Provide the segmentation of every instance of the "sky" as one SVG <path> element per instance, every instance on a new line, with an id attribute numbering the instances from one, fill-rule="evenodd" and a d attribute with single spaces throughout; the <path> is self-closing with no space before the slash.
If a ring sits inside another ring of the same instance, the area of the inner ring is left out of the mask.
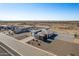
<path id="1" fill-rule="evenodd" d="M 79 20 L 79 3 L 0 3 L 0 21 L 26 21 L 24 20 L 29 21 L 33 21 L 31 20 L 36 21 L 42 20 L 41 21 L 45 20 L 50 21 L 55 21 L 53 20 L 58 21 L 69 21 L 67 20 L 71 21 L 75 20 Z"/>

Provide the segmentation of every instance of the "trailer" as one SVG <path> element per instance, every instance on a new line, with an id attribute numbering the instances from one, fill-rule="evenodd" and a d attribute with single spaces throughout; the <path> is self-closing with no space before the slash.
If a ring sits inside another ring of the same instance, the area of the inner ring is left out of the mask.
<path id="1" fill-rule="evenodd" d="M 28 28 L 18 28 L 14 30 L 15 35 L 16 34 L 19 34 L 27 32 L 30 32 L 30 29 Z"/>

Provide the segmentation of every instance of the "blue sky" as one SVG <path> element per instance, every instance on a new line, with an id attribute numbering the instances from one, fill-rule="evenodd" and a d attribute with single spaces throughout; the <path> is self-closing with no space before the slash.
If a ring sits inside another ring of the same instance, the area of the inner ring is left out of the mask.
<path id="1" fill-rule="evenodd" d="M 21 20 L 19 21 L 23 20 L 21 21 L 26 20 L 37 20 L 35 21 L 41 20 L 45 20 L 49 21 L 50 19 L 50 21 L 55 20 L 79 20 L 79 4 L 77 3 L 3 3 L 5 4 L 1 3 L 0 4 L 0 20 L 10 21 Z"/>

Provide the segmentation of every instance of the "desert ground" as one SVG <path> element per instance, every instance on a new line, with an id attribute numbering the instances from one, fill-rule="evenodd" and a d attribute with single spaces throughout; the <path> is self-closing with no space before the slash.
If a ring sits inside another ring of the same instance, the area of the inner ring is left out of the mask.
<path id="1" fill-rule="evenodd" d="M 28 26 L 26 25 L 35 27 L 39 26 L 44 27 L 42 26 L 46 27 L 50 27 L 48 28 L 52 29 L 52 31 L 58 34 L 58 35 L 54 41 L 53 39 L 53 42 L 49 44 L 37 39 L 31 40 L 27 42 L 24 43 L 26 43 L 33 46 L 38 48 L 41 49 L 42 49 L 48 52 L 52 53 L 56 55 L 63 56 L 69 56 L 69 55 L 73 56 L 77 56 L 78 55 L 79 57 L 79 21 L 34 21 L 36 22 L 32 21 L 18 21 L 20 22 L 17 21 L 15 22 L 0 22 L 0 25 L 6 25 L 10 26 L 8 25 L 22 26 Z M 24 33 L 17 35 L 18 34 L 12 35 L 8 35 L 15 38 L 19 41 L 20 41 L 25 38 L 31 36 L 31 34 L 29 33 Z M 0 32 L 5 32 L 1 30 Z M 37 42 L 36 40 L 37 40 L 39 41 Z"/>

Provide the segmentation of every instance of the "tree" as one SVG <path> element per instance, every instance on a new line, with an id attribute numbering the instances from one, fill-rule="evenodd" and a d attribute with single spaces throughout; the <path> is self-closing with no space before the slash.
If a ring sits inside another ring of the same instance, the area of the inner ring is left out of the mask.
<path id="1" fill-rule="evenodd" d="M 77 34 L 74 34 L 74 37 L 77 38 Z"/>

